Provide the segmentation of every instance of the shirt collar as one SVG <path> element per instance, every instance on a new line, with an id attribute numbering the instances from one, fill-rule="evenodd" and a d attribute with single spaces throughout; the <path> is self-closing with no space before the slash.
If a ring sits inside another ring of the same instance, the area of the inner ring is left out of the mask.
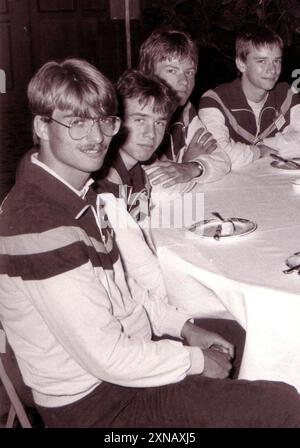
<path id="1" fill-rule="evenodd" d="M 88 191 L 90 186 L 94 181 L 92 178 L 88 179 L 83 188 L 80 190 L 75 189 L 73 186 L 60 176 L 53 170 L 48 166 L 42 162 L 38 159 L 38 153 L 36 152 L 31 155 L 31 162 L 36 165 L 37 165 L 46 171 L 54 177 L 56 178 L 70 189 L 78 196 L 83 199 L 85 199 L 85 197 Z"/>

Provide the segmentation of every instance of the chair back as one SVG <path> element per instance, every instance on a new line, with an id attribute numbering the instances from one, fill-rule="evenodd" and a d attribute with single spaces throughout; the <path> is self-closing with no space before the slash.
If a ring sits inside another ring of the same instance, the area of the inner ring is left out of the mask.
<path id="1" fill-rule="evenodd" d="M 13 428 L 16 417 L 23 428 L 31 428 L 32 426 L 26 413 L 25 406 L 34 406 L 31 390 L 24 384 L 16 359 L 12 350 L 8 342 L 4 331 L 0 322 L 0 379 L 8 396 L 10 403 L 10 407 L 5 427 L 8 428 Z"/>

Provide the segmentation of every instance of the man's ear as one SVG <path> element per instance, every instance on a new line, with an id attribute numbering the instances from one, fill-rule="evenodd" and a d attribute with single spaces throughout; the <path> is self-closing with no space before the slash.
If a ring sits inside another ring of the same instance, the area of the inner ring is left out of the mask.
<path id="1" fill-rule="evenodd" d="M 237 67 L 240 72 L 243 73 L 246 71 L 246 63 L 239 58 L 238 57 L 235 59 L 236 65 Z"/>
<path id="2" fill-rule="evenodd" d="M 34 126 L 34 130 L 37 136 L 42 140 L 49 140 L 48 125 L 49 123 L 46 118 L 38 115 L 34 117 L 33 126 Z"/>

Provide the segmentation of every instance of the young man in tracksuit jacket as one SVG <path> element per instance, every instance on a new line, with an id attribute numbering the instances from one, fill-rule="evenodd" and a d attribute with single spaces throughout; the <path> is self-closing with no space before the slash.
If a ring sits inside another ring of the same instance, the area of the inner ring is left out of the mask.
<path id="1" fill-rule="evenodd" d="M 30 81 L 28 92 L 30 104 L 34 116 L 34 131 L 39 140 L 39 150 L 25 160 L 16 184 L 6 198 L 1 208 L 0 273 L 0 318 L 9 341 L 15 353 L 25 383 L 32 388 L 34 399 L 47 427 L 191 427 L 300 426 L 300 401 L 296 389 L 282 383 L 227 380 L 231 366 L 233 346 L 223 338 L 194 326 L 185 313 L 167 304 L 163 297 L 146 289 L 134 298 L 129 292 L 113 231 L 103 211 L 102 197 L 91 190 L 90 173 L 101 167 L 112 136 L 119 130 L 119 119 L 115 117 L 116 103 L 113 86 L 97 69 L 83 60 L 69 59 L 59 63 L 52 61 L 45 64 Z M 186 342 L 163 339 L 155 342 L 151 340 L 152 332 L 158 335 L 169 334 Z M 141 258 L 141 266 L 146 264 L 145 253 Z"/>
<path id="2" fill-rule="evenodd" d="M 199 110 L 199 116 L 218 143 L 219 147 L 223 149 L 230 158 L 232 169 L 238 169 L 270 153 L 279 151 L 282 156 L 288 156 L 299 155 L 300 129 L 300 102 L 297 90 L 284 82 L 276 84 L 281 72 L 283 44 L 282 39 L 274 32 L 264 27 L 256 26 L 248 26 L 240 31 L 236 43 L 236 64 L 241 76 L 232 82 L 221 85 L 204 93 L 200 101 Z"/>
<path id="3" fill-rule="evenodd" d="M 140 50 L 139 70 L 148 75 L 157 75 L 171 86 L 175 92 L 179 102 L 178 107 L 171 119 L 164 140 L 158 150 L 159 159 L 151 168 L 149 179 L 153 185 L 160 185 L 167 189 L 177 184 L 188 183 L 193 186 L 197 183 L 203 183 L 217 181 L 226 175 L 231 169 L 230 160 L 226 153 L 218 148 L 216 142 L 212 137 L 211 132 L 207 132 L 204 125 L 199 118 L 193 105 L 189 100 L 195 84 L 195 79 L 198 63 L 198 49 L 194 41 L 184 31 L 159 29 L 153 32 L 143 43 Z"/>

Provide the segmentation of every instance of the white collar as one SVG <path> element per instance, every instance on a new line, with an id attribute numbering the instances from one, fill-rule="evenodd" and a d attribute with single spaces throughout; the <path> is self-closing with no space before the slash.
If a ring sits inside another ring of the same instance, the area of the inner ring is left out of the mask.
<path id="1" fill-rule="evenodd" d="M 261 101 L 257 102 L 252 101 L 247 98 L 247 101 L 251 108 L 254 109 L 261 109 L 267 100 L 269 95 L 269 93 L 267 93 L 267 94 Z"/>
<path id="2" fill-rule="evenodd" d="M 88 191 L 90 186 L 94 181 L 92 178 L 88 179 L 83 188 L 80 190 L 75 189 L 74 187 L 60 176 L 48 166 L 42 162 L 38 159 L 38 152 L 31 154 L 31 162 L 39 166 L 64 184 L 69 188 L 77 195 L 81 198 L 84 199 Z"/>

